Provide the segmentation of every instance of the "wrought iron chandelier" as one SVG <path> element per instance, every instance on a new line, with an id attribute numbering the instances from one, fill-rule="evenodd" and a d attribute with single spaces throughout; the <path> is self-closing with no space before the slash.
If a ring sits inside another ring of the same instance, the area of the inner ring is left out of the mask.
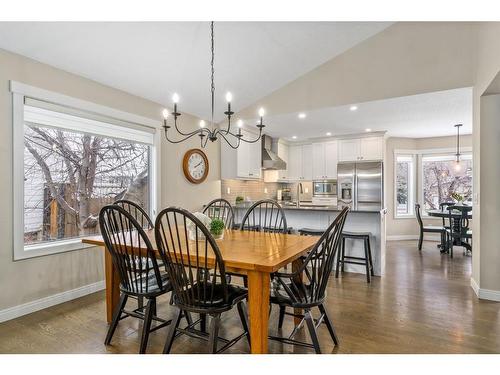
<path id="1" fill-rule="evenodd" d="M 169 115 L 169 110 L 163 109 L 165 137 L 171 143 L 180 143 L 187 140 L 196 135 L 200 136 L 200 144 L 203 149 L 209 140 L 212 142 L 216 141 L 219 137 L 225 140 L 229 146 L 234 149 L 238 148 L 241 142 L 254 143 L 260 140 L 262 135 L 262 130 L 265 126 L 263 123 L 264 109 L 260 108 L 258 112 L 260 119 L 256 126 L 258 130 L 258 137 L 252 140 L 246 139 L 242 133 L 243 121 L 237 120 L 238 133 L 231 132 L 231 118 L 234 113 L 231 109 L 232 94 L 230 92 L 226 93 L 227 109 L 224 113 L 227 117 L 227 128 L 222 129 L 217 126 L 214 121 L 215 93 L 214 74 L 214 22 L 210 22 L 211 40 L 211 122 L 210 127 L 207 127 L 205 121 L 201 120 L 199 124 L 200 128 L 191 132 L 184 132 L 179 129 L 177 123 L 177 119 L 182 114 L 178 112 L 177 105 L 179 101 L 179 97 L 176 92 L 172 98 L 174 106 L 172 114 L 174 118 L 174 126 L 176 130 L 183 138 L 176 140 L 169 139 L 168 131 L 171 127 L 167 122 Z"/>

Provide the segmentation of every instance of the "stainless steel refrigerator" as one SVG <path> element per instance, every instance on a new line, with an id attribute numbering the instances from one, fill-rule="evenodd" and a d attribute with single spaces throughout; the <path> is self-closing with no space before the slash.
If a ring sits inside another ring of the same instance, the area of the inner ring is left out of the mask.
<path id="1" fill-rule="evenodd" d="M 343 163 L 338 163 L 337 173 L 338 193 L 338 205 L 341 207 L 348 206 L 353 210 L 378 211 L 383 208 L 383 162 L 375 162 Z"/>

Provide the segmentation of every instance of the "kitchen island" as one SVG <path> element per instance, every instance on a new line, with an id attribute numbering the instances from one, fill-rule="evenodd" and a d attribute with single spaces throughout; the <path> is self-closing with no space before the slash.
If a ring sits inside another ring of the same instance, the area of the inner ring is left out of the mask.
<path id="1" fill-rule="evenodd" d="M 380 276 L 384 275 L 385 261 L 385 252 L 386 240 L 385 236 L 386 228 L 385 229 L 386 222 L 385 218 L 386 212 L 386 208 L 379 211 L 349 211 L 344 228 L 347 231 L 358 231 L 371 233 L 370 241 L 375 275 Z M 302 228 L 323 229 L 327 228 L 341 211 L 341 207 L 331 206 L 315 206 L 307 205 L 298 207 L 293 205 L 282 205 L 286 215 L 287 226 L 295 232 Z M 359 240 L 346 239 L 346 255 L 357 256 L 364 256 L 363 246 L 363 242 Z M 235 223 L 241 223 L 243 216 L 252 203 L 250 202 L 244 202 L 233 206 L 235 217 Z M 360 265 L 346 264 L 344 268 L 346 272 L 365 273 L 365 267 Z"/>

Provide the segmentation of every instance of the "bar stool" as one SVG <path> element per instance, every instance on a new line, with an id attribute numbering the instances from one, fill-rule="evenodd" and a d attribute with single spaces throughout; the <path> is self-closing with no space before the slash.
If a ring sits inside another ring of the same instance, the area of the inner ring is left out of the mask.
<path id="1" fill-rule="evenodd" d="M 363 265 L 366 267 L 366 271 L 367 283 L 371 283 L 371 278 L 374 274 L 372 257 L 370 243 L 370 232 L 353 232 L 343 231 L 341 235 L 341 247 L 337 258 L 336 271 L 335 277 L 338 278 L 340 265 L 341 263 L 341 271 L 344 272 L 344 264 L 354 264 Z M 345 256 L 345 242 L 346 238 L 356 240 L 363 240 L 364 244 L 364 248 L 365 256 L 363 257 Z"/>
<path id="2" fill-rule="evenodd" d="M 302 228 L 298 230 L 299 234 L 302 235 L 321 236 L 326 231 L 322 229 L 320 229 Z"/>

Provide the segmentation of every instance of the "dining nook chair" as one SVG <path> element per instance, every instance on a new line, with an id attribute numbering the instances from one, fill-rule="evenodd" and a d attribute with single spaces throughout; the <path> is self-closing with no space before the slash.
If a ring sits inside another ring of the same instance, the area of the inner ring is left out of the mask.
<path id="1" fill-rule="evenodd" d="M 161 272 L 151 244 L 141 224 L 128 212 L 123 208 L 115 204 L 102 207 L 99 216 L 99 222 L 101 233 L 107 250 L 111 255 L 113 265 L 117 271 L 120 282 L 120 300 L 113 313 L 112 321 L 109 327 L 105 340 L 105 345 L 109 345 L 120 320 L 130 316 L 141 319 L 143 323 L 139 353 L 145 354 L 150 333 L 167 325 L 172 321 L 160 318 L 156 316 L 157 297 L 170 292 L 172 288 L 167 274 Z M 126 304 L 129 297 L 143 298 L 148 301 L 145 310 L 140 308 L 133 310 L 126 310 Z M 154 328 L 150 328 L 153 321 L 160 322 Z"/>
<path id="2" fill-rule="evenodd" d="M 176 311 L 165 344 L 163 353 L 169 353 L 175 338 L 182 334 L 208 341 L 208 353 L 220 353 L 228 348 L 245 336 L 250 344 L 246 306 L 245 301 L 248 295 L 247 289 L 227 282 L 224 261 L 216 241 L 205 226 L 192 213 L 180 208 L 170 207 L 161 211 L 155 220 L 155 235 L 157 246 L 166 265 L 174 292 L 173 306 Z M 219 336 L 222 314 L 233 309 L 236 306 L 242 324 L 243 332 L 233 339 L 226 339 Z M 183 312 L 200 314 L 201 318 L 184 328 L 179 326 Z M 211 317 L 210 326 L 208 336 L 201 327 L 202 318 L 207 316 Z M 209 263 L 208 258 L 214 259 L 213 263 Z M 222 347 L 218 347 L 219 342 L 223 343 Z M 200 329 L 194 329 L 199 324 Z"/>
<path id="3" fill-rule="evenodd" d="M 240 228 L 242 230 L 248 230 L 278 233 L 288 233 L 287 221 L 285 213 L 281 205 L 277 201 L 269 199 L 261 200 L 256 202 L 248 209 L 243 218 Z"/>
<path id="4" fill-rule="evenodd" d="M 326 325 L 334 345 L 339 345 L 339 340 L 331 319 L 324 304 L 326 297 L 326 289 L 333 267 L 334 260 L 340 244 L 341 236 L 349 208 L 345 207 L 326 230 L 305 258 L 300 266 L 292 272 L 278 272 L 274 274 L 274 280 L 271 295 L 271 303 L 280 306 L 279 328 L 281 328 L 285 315 L 290 315 L 301 319 L 300 323 L 296 326 L 288 337 L 276 336 L 270 336 L 271 339 L 287 344 L 297 345 L 312 348 L 319 354 L 321 350 L 317 334 L 317 330 L 323 322 Z M 295 336 L 305 321 L 312 343 L 296 340 Z M 304 314 L 288 313 L 285 308 L 302 309 Z M 311 312 L 312 308 L 319 308 L 320 315 L 318 319 L 314 319 Z M 309 272 L 304 271 L 309 268 Z"/>
<path id="5" fill-rule="evenodd" d="M 449 224 L 446 230 L 447 238 L 447 247 L 450 253 L 450 257 L 453 258 L 453 250 L 454 246 L 461 246 L 464 248 L 464 252 L 472 251 L 472 231 L 470 228 L 469 216 L 473 209 L 471 206 L 457 205 L 447 206 L 448 214 L 448 220 Z M 454 211 L 460 212 L 460 216 L 458 218 L 454 217 L 452 213 Z"/>
<path id="6" fill-rule="evenodd" d="M 421 208 L 420 204 L 416 203 L 415 206 L 415 212 L 417 220 L 419 227 L 419 233 L 418 250 L 421 251 L 422 249 L 422 245 L 424 238 L 424 233 L 436 233 L 440 234 L 441 238 L 441 243 L 443 246 L 446 242 L 446 230 L 444 226 L 424 226 L 423 221 L 421 215 Z"/>
<path id="7" fill-rule="evenodd" d="M 230 203 L 226 199 L 218 198 L 220 199 L 215 199 L 208 203 L 202 212 L 212 219 L 219 219 L 223 221 L 225 229 L 233 229 L 234 221 L 234 214 L 233 209 Z"/>

